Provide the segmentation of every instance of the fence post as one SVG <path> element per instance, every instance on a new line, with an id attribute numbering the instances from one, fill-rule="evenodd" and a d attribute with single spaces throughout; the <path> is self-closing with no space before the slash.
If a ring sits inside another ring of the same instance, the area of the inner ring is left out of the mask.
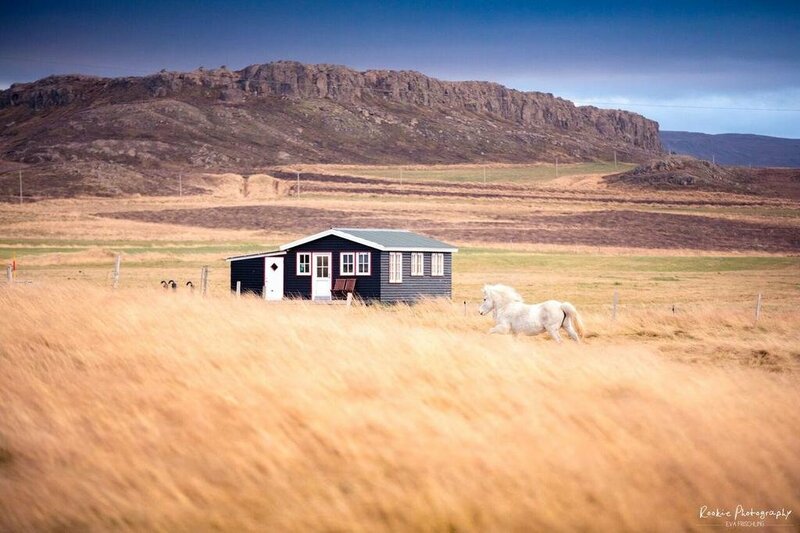
<path id="1" fill-rule="evenodd" d="M 237 281 L 236 284 L 236 293 L 237 297 L 240 297 L 241 295 L 241 281 Z"/>
<path id="2" fill-rule="evenodd" d="M 115 290 L 118 286 L 120 277 L 121 255 L 117 255 L 115 261 L 114 271 L 113 276 L 113 287 Z"/>
<path id="3" fill-rule="evenodd" d="M 13 283 L 13 270 L 11 265 L 8 265 L 6 268 L 7 281 L 9 284 Z"/>
<path id="4" fill-rule="evenodd" d="M 616 321 L 617 311 L 618 302 L 619 298 L 618 295 L 618 291 L 616 288 L 614 291 L 612 307 L 612 320 Z"/>
<path id="5" fill-rule="evenodd" d="M 755 312 L 755 320 L 756 324 L 759 321 L 761 312 L 762 302 L 762 293 L 758 293 Z"/>
<path id="6" fill-rule="evenodd" d="M 208 289 L 208 266 L 203 266 L 201 270 L 201 292 L 202 296 L 206 296 Z"/>

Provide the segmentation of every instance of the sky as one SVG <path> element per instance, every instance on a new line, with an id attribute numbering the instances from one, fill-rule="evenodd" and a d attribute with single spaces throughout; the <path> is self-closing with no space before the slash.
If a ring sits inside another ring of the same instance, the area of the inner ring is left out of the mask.
<path id="1" fill-rule="evenodd" d="M 661 129 L 722 133 L 747 133 L 800 138 L 800 1 L 626 2 L 448 1 L 315 2 L 303 0 L 277 2 L 248 0 L 16 1 L 0 0 L 0 88 L 53 74 L 80 73 L 107 76 L 144 75 L 162 70 L 186 70 L 224 65 L 234 69 L 281 59 L 345 65 L 357 69 L 409 69 L 442 79 L 495 81 L 516 89 L 549 92 L 585 105 L 632 110 L 660 122 Z"/>

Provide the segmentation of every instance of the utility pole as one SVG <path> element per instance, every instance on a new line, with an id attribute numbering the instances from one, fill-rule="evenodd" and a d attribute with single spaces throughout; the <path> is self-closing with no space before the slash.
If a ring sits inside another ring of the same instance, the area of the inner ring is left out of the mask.
<path id="1" fill-rule="evenodd" d="M 21 206 L 23 202 L 23 200 L 22 175 L 21 170 L 19 170 L 19 201 Z"/>
<path id="2" fill-rule="evenodd" d="M 182 175 L 183 174 L 179 173 L 179 196 L 182 197 Z"/>

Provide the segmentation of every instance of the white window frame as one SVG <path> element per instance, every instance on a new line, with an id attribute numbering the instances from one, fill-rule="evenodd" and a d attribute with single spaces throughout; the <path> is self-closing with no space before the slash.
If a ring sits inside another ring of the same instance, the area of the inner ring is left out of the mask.
<path id="1" fill-rule="evenodd" d="M 340 272 L 340 276 L 355 276 L 356 268 L 356 256 L 355 252 L 341 252 L 339 260 Z M 345 265 L 344 258 L 349 255 L 351 259 L 350 264 L 351 270 L 348 272 L 345 271 Z"/>
<path id="2" fill-rule="evenodd" d="M 424 253 L 418 252 L 411 252 L 411 276 L 424 276 Z"/>
<path id="3" fill-rule="evenodd" d="M 403 252 L 389 252 L 389 283 L 403 283 Z"/>
<path id="4" fill-rule="evenodd" d="M 356 276 L 367 276 L 371 275 L 371 252 L 356 252 Z M 366 271 L 361 273 L 360 268 L 360 258 L 364 256 L 367 258 L 366 265 Z"/>
<path id="5" fill-rule="evenodd" d="M 444 253 L 431 253 L 431 276 L 444 276 Z"/>
<path id="6" fill-rule="evenodd" d="M 297 252 L 296 257 L 296 276 L 311 276 L 312 274 L 311 270 L 312 266 L 311 264 L 312 260 L 310 252 Z M 307 272 L 301 272 L 301 257 L 306 255 L 307 259 L 307 264 L 308 268 Z"/>

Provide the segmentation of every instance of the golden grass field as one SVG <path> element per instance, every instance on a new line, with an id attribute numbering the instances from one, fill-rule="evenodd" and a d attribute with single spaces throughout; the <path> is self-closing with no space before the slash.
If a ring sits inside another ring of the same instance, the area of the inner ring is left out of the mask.
<path id="1" fill-rule="evenodd" d="M 658 193 L 611 189 L 584 174 L 527 184 L 516 167 L 508 185 L 492 183 L 491 194 L 516 191 L 527 197 L 516 200 L 444 195 L 447 183 L 401 195 L 398 182 L 371 191 L 310 189 L 299 197 L 242 198 L 231 194 L 177 198 L 83 198 L 0 205 L 0 261 L 18 260 L 17 283 L 0 285 L 0 530 L 80 530 L 541 531 L 702 531 L 724 528 L 724 519 L 700 519 L 699 508 L 792 509 L 789 520 L 768 519 L 763 526 L 799 529 L 800 497 L 800 386 L 800 257 L 793 251 L 766 251 L 752 246 L 792 247 L 791 232 L 800 225 L 797 200 L 702 193 Z M 299 302 L 270 303 L 229 294 L 226 256 L 264 249 L 333 223 L 341 226 L 382 225 L 443 232 L 474 228 L 455 241 L 453 302 L 432 301 L 414 306 L 323 306 Z M 610 234 L 606 243 L 538 241 L 530 213 L 568 217 L 621 212 L 693 217 L 709 228 L 770 226 L 770 242 L 730 235 L 723 249 L 682 248 L 668 226 L 652 226 L 656 247 L 612 245 L 614 228 L 575 225 L 575 230 Z M 488 282 L 513 284 L 529 302 L 553 298 L 572 301 L 583 315 L 589 331 L 583 343 L 557 345 L 546 337 L 488 336 L 491 319 L 476 314 L 481 285 Z M 206 299 L 183 288 L 172 294 L 158 288 L 161 279 L 197 280 L 201 265 L 211 266 L 211 291 Z M 123 255 L 120 288 L 112 291 L 110 274 L 116 254 Z M 761 321 L 754 323 L 756 294 L 765 295 Z M 615 290 L 621 299 L 617 320 L 611 320 L 610 304 Z M 362 168 L 360 176 L 381 176 L 382 169 Z M 571 199 L 547 197 L 561 187 Z M 505 240 L 510 229 L 529 239 Z"/>
<path id="2" fill-rule="evenodd" d="M 0 292 L 0 304 L 7 312 L 1 326 L 0 389 L 0 515 L 4 529 L 312 530 L 317 531 L 452 530 L 706 530 L 697 514 L 701 505 L 796 509 L 800 502 L 800 412 L 795 408 L 800 397 L 795 375 L 728 366 L 690 365 L 668 361 L 644 344 L 621 343 L 605 330 L 642 328 L 633 316 L 617 325 L 589 313 L 587 321 L 598 334 L 582 347 L 486 335 L 486 318 L 454 314 L 449 306 L 433 303 L 384 309 L 297 304 L 267 305 L 255 298 L 203 298 L 151 290 L 107 290 L 72 284 L 57 288 L 18 287 Z M 701 314 L 707 324 L 696 330 L 690 321 L 648 316 L 649 329 L 690 329 L 700 338 L 749 328 L 742 317 Z M 768 334 L 784 338 L 798 327 L 797 317 L 774 321 Z"/>

